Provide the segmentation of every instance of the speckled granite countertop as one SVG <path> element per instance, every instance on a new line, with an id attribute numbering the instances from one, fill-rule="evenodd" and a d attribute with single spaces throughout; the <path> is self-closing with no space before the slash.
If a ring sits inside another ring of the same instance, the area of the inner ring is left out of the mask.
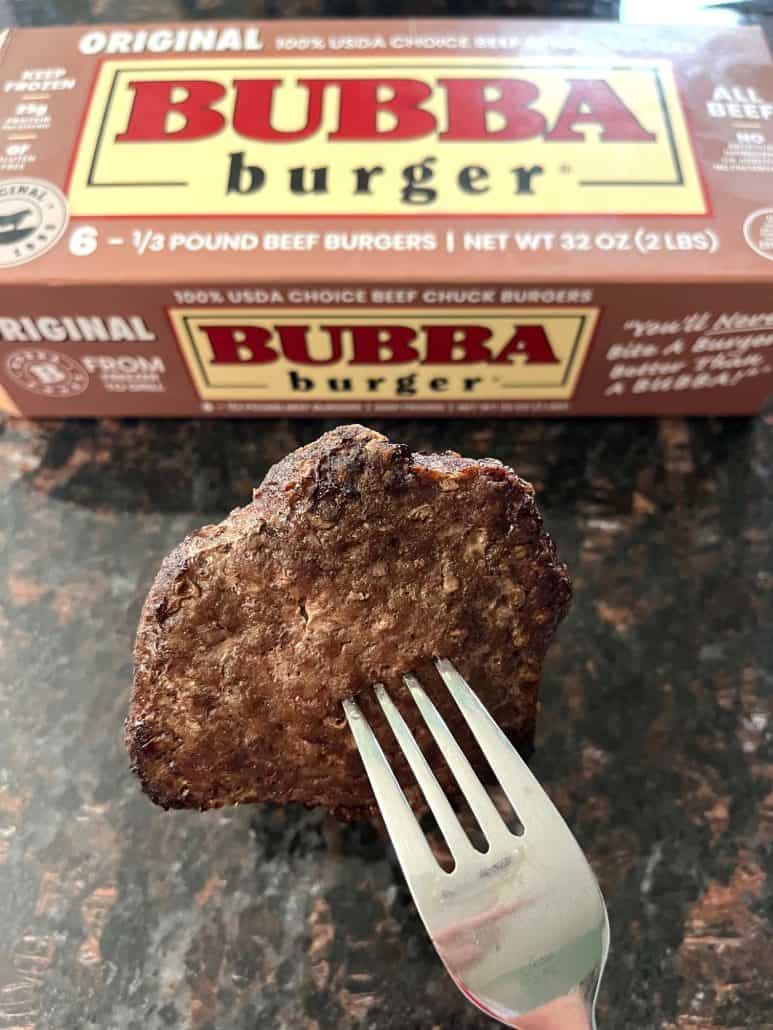
<path id="1" fill-rule="evenodd" d="M 145 799 L 129 773 L 121 739 L 131 671 L 131 648 L 139 607 L 160 559 L 186 532 L 244 502 L 271 462 L 330 427 L 330 422 L 0 423 L 0 1029 L 13 1030 L 478 1030 L 495 1025 L 467 1005 L 448 981 L 420 925 L 387 844 L 370 825 L 342 826 L 318 812 L 256 808 L 197 814 L 164 814 Z M 547 667 L 534 768 L 573 827 L 601 880 L 613 927 L 613 952 L 600 999 L 603 1030 L 773 1030 L 772 868 L 773 834 L 773 755 L 770 720 L 773 694 L 772 417 L 748 420 L 375 423 L 413 447 L 499 457 L 536 483 L 547 522 L 574 574 L 577 598 Z M 131 0 L 0 0 L 0 23 L 321 14 L 462 14 L 469 6 L 433 0 L 411 5 L 350 1 Z M 475 14 L 615 13 L 614 2 L 494 2 L 476 5 Z"/>
<path id="2" fill-rule="evenodd" d="M 0 432 L 0 921 L 0 1026 L 9 1030 L 301 1030 L 494 1028 L 452 988 L 421 927 L 387 845 L 369 825 L 342 826 L 318 812 L 260 809 L 166 814 L 146 801 L 129 772 L 120 737 L 130 678 L 130 653 L 140 603 L 160 559 L 190 528 L 221 517 L 284 452 L 313 438 L 331 423 L 281 422 L 6 423 Z M 615 943 L 600 1002 L 603 1030 L 772 1030 L 773 950 L 770 946 L 773 777 L 771 742 L 773 567 L 771 560 L 773 418 L 728 421 L 380 422 L 376 426 L 416 448 L 452 448 L 507 461 L 536 484 L 549 527 L 574 573 L 577 599 L 547 666 L 537 752 L 533 764 L 587 851 L 607 896 Z"/>

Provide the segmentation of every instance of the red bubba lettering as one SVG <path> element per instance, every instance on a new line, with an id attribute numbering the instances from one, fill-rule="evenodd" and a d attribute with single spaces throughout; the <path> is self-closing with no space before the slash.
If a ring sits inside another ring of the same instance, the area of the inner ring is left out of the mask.
<path id="1" fill-rule="evenodd" d="M 645 129 L 607 82 L 602 79 L 571 79 L 570 91 L 553 128 L 545 138 L 551 141 L 582 141 L 585 136 L 574 127 L 579 123 L 598 124 L 601 128 L 601 141 L 622 142 L 654 141 L 657 137 Z"/>
<path id="2" fill-rule="evenodd" d="M 317 133 L 320 128 L 325 80 L 300 80 L 298 85 L 306 89 L 308 94 L 305 107 L 306 115 L 304 125 L 299 129 L 286 131 L 275 129 L 270 122 L 275 91 L 283 82 L 278 79 L 248 79 L 233 81 L 238 103 L 234 107 L 233 126 L 235 131 L 246 138 L 263 142 L 291 142 L 305 139 Z"/>
<path id="3" fill-rule="evenodd" d="M 441 134 L 441 139 L 477 141 L 489 139 L 502 140 L 522 140 L 539 136 L 545 132 L 546 121 L 543 115 L 530 107 L 539 97 L 539 90 L 533 83 L 525 80 L 496 78 L 498 79 L 442 79 L 438 81 L 448 94 L 448 123 L 446 131 Z M 487 125 L 488 112 L 496 112 L 504 118 L 506 124 L 495 130 L 489 129 Z M 484 92 L 492 86 L 500 92 L 497 99 L 487 99 Z"/>
<path id="4" fill-rule="evenodd" d="M 353 356 L 350 364 L 396 364 L 420 360 L 420 355 L 409 343 L 417 337 L 415 331 L 408 327 L 393 325 L 391 326 L 320 326 L 321 329 L 330 333 L 331 337 L 340 341 L 342 332 L 351 332 Z"/>
<path id="5" fill-rule="evenodd" d="M 439 138 L 450 141 L 525 140 L 541 136 L 550 141 L 583 141 L 584 133 L 577 126 L 598 125 L 602 142 L 653 141 L 656 136 L 647 131 L 604 79 L 569 79 L 567 96 L 551 129 L 544 115 L 531 106 L 540 99 L 538 87 L 528 80 L 498 78 L 440 79 L 437 86 L 444 91 L 446 102 L 445 126 Z M 283 87 L 282 79 L 234 79 L 233 128 L 240 136 L 260 142 L 292 142 L 306 139 L 321 131 L 326 89 L 338 89 L 338 120 L 327 139 L 346 141 L 417 140 L 439 131 L 436 115 L 423 106 L 432 96 L 432 86 L 420 80 L 406 78 L 362 79 L 300 79 L 295 86 L 306 91 L 304 122 L 300 128 L 280 129 L 272 123 L 277 90 Z M 226 97 L 226 88 L 219 83 L 205 80 L 131 81 L 134 97 L 126 129 L 115 138 L 122 142 L 204 139 L 217 134 L 226 126 L 226 115 L 212 107 Z M 182 116 L 183 124 L 175 128 L 169 126 L 171 114 Z M 489 124 L 491 114 L 498 116 L 500 124 L 494 128 Z M 380 114 L 390 114 L 390 124 L 381 124 Z M 496 98 L 485 95 L 490 87 L 498 91 Z M 182 99 L 174 99 L 175 91 L 184 90 Z M 385 87 L 392 91 L 388 98 L 381 95 Z"/>
<path id="6" fill-rule="evenodd" d="M 337 129 L 328 135 L 330 140 L 368 141 L 386 139 L 417 139 L 430 135 L 435 131 L 436 124 L 435 115 L 419 106 L 432 96 L 432 88 L 421 80 L 389 78 L 385 79 L 365 79 L 329 80 L 329 84 L 337 85 L 340 90 L 339 121 Z M 382 112 L 388 112 L 394 119 L 393 126 L 378 128 L 378 115 Z M 383 86 L 392 90 L 392 96 L 387 99 L 378 98 Z"/>
<path id="7" fill-rule="evenodd" d="M 427 335 L 427 347 L 426 362 L 434 364 L 447 364 L 485 362 L 490 361 L 490 354 L 485 344 L 492 336 L 491 330 L 485 327 L 473 325 L 432 325 L 423 327 Z"/>
<path id="8" fill-rule="evenodd" d="M 273 331 L 255 326 L 201 326 L 209 340 L 215 364 L 252 363 L 269 363 L 277 360 L 280 355 L 268 345 L 273 335 Z"/>
<path id="9" fill-rule="evenodd" d="M 492 359 L 493 363 L 502 364 L 511 364 L 511 356 L 525 356 L 527 364 L 533 363 L 544 364 L 555 364 L 559 363 L 542 325 L 515 326 L 515 332 L 498 356 Z"/>
<path id="10" fill-rule="evenodd" d="M 342 350 L 340 338 L 336 340 L 331 336 L 331 348 L 329 356 L 316 358 L 311 355 L 308 345 L 308 334 L 311 327 L 307 325 L 297 325 L 293 326 L 281 326 L 277 327 L 281 348 L 286 358 L 290 361 L 306 365 L 324 365 L 336 363 L 341 360 Z"/>
<path id="11" fill-rule="evenodd" d="M 226 90 L 220 83 L 202 80 L 191 80 L 183 82 L 155 81 L 139 81 L 128 83 L 135 94 L 126 130 L 115 137 L 118 141 L 141 142 L 153 142 L 167 139 L 184 140 L 199 139 L 219 133 L 225 124 L 225 117 L 210 106 L 225 96 Z M 182 127 L 173 130 L 168 127 L 169 116 L 172 112 L 181 115 L 184 120 Z M 180 89 L 186 90 L 183 99 L 173 100 L 172 93 Z"/>
<path id="12" fill-rule="evenodd" d="M 541 325 L 514 325 L 512 333 L 499 351 L 491 342 L 492 332 L 488 327 L 475 325 L 435 324 L 421 327 L 426 339 L 426 351 L 423 357 L 417 342 L 417 332 L 410 326 L 326 324 L 319 327 L 329 345 L 324 356 L 312 355 L 310 344 L 311 325 L 278 325 L 272 329 L 241 325 L 200 326 L 210 343 L 213 364 L 266 364 L 274 362 L 283 354 L 287 360 L 304 365 L 328 365 L 341 361 L 345 350 L 345 339 L 350 341 L 350 365 L 385 365 L 415 362 L 421 365 L 512 364 L 514 358 L 523 358 L 525 364 L 555 364 L 559 363 L 545 330 Z"/>

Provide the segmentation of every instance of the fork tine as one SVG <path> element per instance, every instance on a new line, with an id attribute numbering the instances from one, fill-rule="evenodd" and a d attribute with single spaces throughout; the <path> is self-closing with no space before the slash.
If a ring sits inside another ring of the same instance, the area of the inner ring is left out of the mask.
<path id="1" fill-rule="evenodd" d="M 449 660 L 437 659 L 436 667 L 475 737 L 524 828 L 525 832 L 556 818 L 563 824 L 563 820 L 543 789 L 526 764 L 469 685 Z"/>
<path id="2" fill-rule="evenodd" d="M 474 770 L 440 714 L 414 675 L 408 673 L 403 679 L 414 699 L 426 724 L 439 747 L 471 810 L 480 827 L 490 844 L 512 836 Z"/>
<path id="3" fill-rule="evenodd" d="M 443 873 L 396 778 L 370 725 L 359 707 L 353 700 L 343 700 L 343 708 L 397 856 L 412 893 L 422 878 L 436 876 Z"/>
<path id="4" fill-rule="evenodd" d="M 461 856 L 473 850 L 472 846 L 449 802 L 410 730 L 396 706 L 383 686 L 379 684 L 375 688 L 377 697 L 397 741 L 423 793 L 455 861 Z"/>

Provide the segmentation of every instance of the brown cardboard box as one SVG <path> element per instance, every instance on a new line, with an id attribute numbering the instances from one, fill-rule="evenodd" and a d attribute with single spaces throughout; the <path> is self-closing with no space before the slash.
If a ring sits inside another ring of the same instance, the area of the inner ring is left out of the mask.
<path id="1" fill-rule="evenodd" d="M 513 21 L 230 23 L 13 30 L 2 39 L 0 69 L 0 406 L 29 415 L 505 414 L 748 413 L 762 406 L 773 382 L 773 65 L 759 29 L 635 28 L 611 24 Z"/>

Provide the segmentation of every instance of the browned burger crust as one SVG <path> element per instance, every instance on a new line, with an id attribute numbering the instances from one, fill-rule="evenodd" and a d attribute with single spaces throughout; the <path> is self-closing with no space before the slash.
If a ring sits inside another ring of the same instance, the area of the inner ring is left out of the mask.
<path id="1" fill-rule="evenodd" d="M 362 426 L 340 427 L 288 456 L 271 469 L 249 505 L 187 537 L 164 561 L 144 605 L 136 641 L 134 687 L 125 735 L 133 767 L 151 798 L 164 807 L 211 808 L 231 804 L 267 801 L 321 804 L 350 817 L 373 812 L 374 800 L 340 706 L 343 698 L 359 696 L 370 713 L 369 685 L 385 682 L 432 759 L 424 725 L 400 688 L 400 676 L 411 669 L 424 681 L 457 735 L 467 741 L 460 715 L 438 682 L 431 657 L 448 656 L 470 681 L 514 743 L 529 750 L 533 737 L 540 673 L 547 646 L 570 603 L 571 585 L 534 504 L 533 488 L 496 460 L 473 461 L 451 453 L 419 455 Z M 380 736 L 394 762 L 397 751 L 387 731 Z M 448 770 L 437 768 L 442 783 L 449 786 Z"/>

